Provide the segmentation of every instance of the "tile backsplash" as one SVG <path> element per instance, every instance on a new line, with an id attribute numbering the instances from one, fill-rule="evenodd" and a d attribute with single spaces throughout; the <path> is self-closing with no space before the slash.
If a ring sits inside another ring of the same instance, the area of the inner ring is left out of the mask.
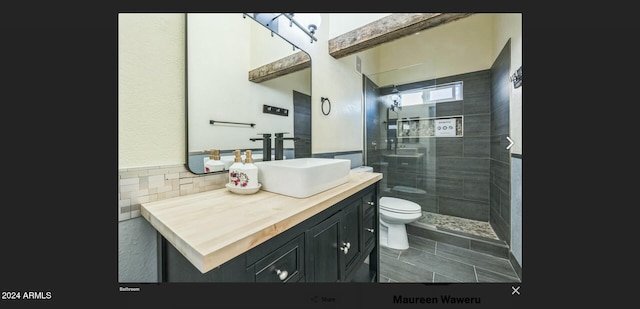
<path id="1" fill-rule="evenodd" d="M 118 178 L 118 220 L 122 221 L 134 218 L 140 216 L 140 204 L 144 203 L 197 193 L 224 188 L 225 183 L 229 180 L 226 173 L 208 175 L 198 175 L 191 173 L 183 164 L 175 165 L 146 167 L 119 169 Z"/>

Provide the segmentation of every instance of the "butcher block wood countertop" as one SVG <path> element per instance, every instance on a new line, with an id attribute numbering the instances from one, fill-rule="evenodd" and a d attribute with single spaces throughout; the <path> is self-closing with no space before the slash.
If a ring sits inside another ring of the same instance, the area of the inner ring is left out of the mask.
<path id="1" fill-rule="evenodd" d="M 381 173 L 361 172 L 351 172 L 349 181 L 341 185 L 306 198 L 295 198 L 261 190 L 254 194 L 246 195 L 234 194 L 225 188 L 200 193 L 141 204 L 141 215 L 200 271 L 205 273 L 315 215 L 376 182 L 383 178 Z"/>

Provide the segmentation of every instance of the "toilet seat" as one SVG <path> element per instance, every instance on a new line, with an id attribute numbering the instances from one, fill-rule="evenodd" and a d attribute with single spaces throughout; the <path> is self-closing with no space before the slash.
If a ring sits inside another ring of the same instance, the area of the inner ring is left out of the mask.
<path id="1" fill-rule="evenodd" d="M 403 224 L 411 222 L 416 220 L 423 216 L 421 212 L 410 213 L 406 213 L 390 212 L 382 209 L 379 211 L 381 223 L 392 224 Z"/>
<path id="2" fill-rule="evenodd" d="M 404 214 L 410 214 L 421 213 L 421 207 L 416 203 L 409 201 L 397 198 L 389 197 L 381 197 L 379 203 L 381 212 L 383 210 L 386 212 Z"/>

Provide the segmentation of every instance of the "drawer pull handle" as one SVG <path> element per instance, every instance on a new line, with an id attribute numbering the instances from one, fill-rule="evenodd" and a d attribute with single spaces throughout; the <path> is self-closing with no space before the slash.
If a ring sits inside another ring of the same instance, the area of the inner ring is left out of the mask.
<path id="1" fill-rule="evenodd" d="M 289 273 L 285 270 L 276 269 L 276 273 L 279 277 L 279 279 L 283 281 L 287 278 L 288 274 Z"/>
<path id="2" fill-rule="evenodd" d="M 343 247 L 339 248 L 345 253 L 343 254 L 347 254 L 350 247 L 350 242 L 343 242 Z"/>
<path id="3" fill-rule="evenodd" d="M 371 201 L 368 201 L 367 204 L 373 206 L 375 203 Z"/>
<path id="4" fill-rule="evenodd" d="M 374 233 L 375 231 L 375 230 L 371 228 L 369 228 L 365 229 L 369 232 Z"/>

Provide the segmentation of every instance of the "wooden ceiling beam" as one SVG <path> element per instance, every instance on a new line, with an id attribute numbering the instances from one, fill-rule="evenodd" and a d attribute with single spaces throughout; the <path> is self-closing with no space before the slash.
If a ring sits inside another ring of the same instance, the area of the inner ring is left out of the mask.
<path id="1" fill-rule="evenodd" d="M 417 32 L 432 28 L 472 15 L 474 13 L 404 13 L 400 14 L 392 14 L 329 40 L 329 54 L 337 59 L 363 51 L 381 44 L 389 42 Z"/>
<path id="2" fill-rule="evenodd" d="M 311 67 L 311 60 L 308 54 L 302 51 L 300 51 L 291 55 L 254 69 L 249 72 L 248 77 L 249 81 L 259 83 L 285 75 Z"/>
<path id="3" fill-rule="evenodd" d="M 432 28 L 469 16 L 474 13 L 404 13 L 400 14 L 392 14 L 329 40 L 329 54 L 337 59 L 366 50 L 420 31 Z M 249 81 L 259 83 L 311 67 L 311 59 L 307 53 L 301 51 L 249 71 L 248 77 Z"/>

